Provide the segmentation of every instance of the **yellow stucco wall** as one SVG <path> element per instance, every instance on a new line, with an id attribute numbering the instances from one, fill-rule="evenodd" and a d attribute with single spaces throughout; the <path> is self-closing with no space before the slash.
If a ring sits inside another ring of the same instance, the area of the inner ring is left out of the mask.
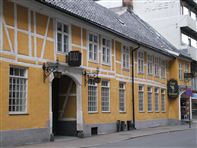
<path id="1" fill-rule="evenodd" d="M 17 27 L 20 29 L 17 34 L 17 53 L 14 52 L 15 45 L 14 34 L 15 30 L 14 17 L 14 4 L 5 0 L 3 2 L 3 14 L 6 25 L 3 25 L 3 52 L 0 56 L 6 60 L 0 62 L 0 79 L 1 84 L 0 91 L 2 114 L 1 118 L 3 121 L 2 130 L 7 130 L 27 128 L 36 128 L 47 127 L 49 118 L 49 82 L 48 78 L 44 84 L 43 79 L 43 75 L 41 67 L 41 64 L 46 61 L 56 61 L 55 57 L 59 59 L 60 62 L 65 63 L 66 59 L 65 54 L 57 53 L 55 56 L 55 44 L 54 19 L 40 12 L 36 12 L 16 4 L 17 12 Z M 94 113 L 88 113 L 88 84 L 84 85 L 84 79 L 82 76 L 82 103 L 84 123 L 88 124 L 99 123 L 110 123 L 115 122 L 118 120 L 132 120 L 131 72 L 131 68 L 128 70 L 122 69 L 121 60 L 122 57 L 121 50 L 123 43 L 115 38 L 111 39 L 112 43 L 112 61 L 111 66 L 102 64 L 101 60 L 97 63 L 88 61 L 87 37 L 88 29 L 87 29 L 76 24 L 70 24 L 71 36 L 71 50 L 77 50 L 82 52 L 82 65 L 91 69 L 99 67 L 102 71 L 101 74 L 103 74 L 102 79 L 106 79 L 110 81 L 110 113 L 102 113 L 101 108 L 101 84 L 98 84 L 98 112 Z M 24 115 L 9 115 L 8 110 L 9 86 L 9 65 L 19 65 L 23 66 L 28 64 L 28 72 L 28 114 Z M 159 105 L 160 111 L 156 113 L 154 110 L 154 84 L 153 87 L 153 112 L 147 112 L 147 84 L 144 85 L 144 104 L 145 110 L 142 114 L 138 112 L 138 84 L 136 81 L 135 88 L 135 111 L 137 120 L 169 119 L 178 119 L 178 99 L 170 100 L 167 97 L 167 89 L 166 92 L 166 112 L 161 112 L 161 96 L 159 93 L 160 100 Z M 178 61 L 185 62 L 184 60 L 172 59 L 168 62 L 167 77 L 163 79 L 147 75 L 147 58 L 146 60 L 147 51 L 144 52 L 145 58 L 144 74 L 138 74 L 137 69 L 137 52 L 135 52 L 134 66 L 135 70 L 135 78 L 139 78 L 145 80 L 150 80 L 166 86 L 168 79 L 173 78 L 178 79 Z M 119 81 L 126 81 L 126 112 L 122 113 L 119 112 Z M 65 117 L 72 118 L 76 118 L 76 107 L 76 97 L 70 97 L 71 99 L 68 103 L 68 112 L 66 112 Z M 5 61 L 10 59 L 15 61 L 11 63 Z M 47 34 L 46 31 L 47 22 L 49 22 Z M 28 20 L 31 20 L 30 27 L 28 27 Z M 99 39 L 101 42 L 101 35 L 99 35 Z M 99 59 L 103 58 L 100 54 Z M 184 82 L 179 81 L 180 85 Z M 30 11 L 30 15 L 26 14 Z M 30 30 L 31 34 L 28 34 Z"/>

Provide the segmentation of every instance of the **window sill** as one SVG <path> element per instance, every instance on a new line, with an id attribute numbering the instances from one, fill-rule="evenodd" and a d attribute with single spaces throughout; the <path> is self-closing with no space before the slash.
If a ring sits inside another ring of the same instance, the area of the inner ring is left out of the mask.
<path id="1" fill-rule="evenodd" d="M 108 63 L 102 62 L 102 66 L 103 65 L 111 67 L 111 63 Z"/>
<path id="2" fill-rule="evenodd" d="M 161 113 L 159 111 L 155 111 L 155 113 Z"/>
<path id="3" fill-rule="evenodd" d="M 153 113 L 153 111 L 148 111 L 148 113 Z"/>
<path id="4" fill-rule="evenodd" d="M 99 62 L 98 61 L 90 60 L 89 58 L 88 62 L 95 63 L 95 64 L 99 64 Z"/>
<path id="5" fill-rule="evenodd" d="M 138 74 L 143 75 L 145 73 L 143 72 L 138 72 Z"/>
<path id="6" fill-rule="evenodd" d="M 68 52 L 57 52 L 57 54 L 62 55 L 68 55 Z"/>
<path id="7" fill-rule="evenodd" d="M 88 111 L 88 114 L 98 114 L 98 111 Z"/>
<path id="8" fill-rule="evenodd" d="M 123 66 L 123 71 L 129 72 L 131 70 L 128 68 L 124 68 Z"/>
<path id="9" fill-rule="evenodd" d="M 102 111 L 102 113 L 112 113 L 109 111 Z"/>
<path id="10" fill-rule="evenodd" d="M 137 111 L 140 113 L 145 113 L 145 111 Z"/>
<path id="11" fill-rule="evenodd" d="M 22 113 L 16 112 L 9 112 L 9 114 L 10 116 L 15 115 L 29 115 L 29 113 L 25 112 L 20 112 Z"/>
<path id="12" fill-rule="evenodd" d="M 126 111 L 119 111 L 120 114 L 126 114 Z"/>

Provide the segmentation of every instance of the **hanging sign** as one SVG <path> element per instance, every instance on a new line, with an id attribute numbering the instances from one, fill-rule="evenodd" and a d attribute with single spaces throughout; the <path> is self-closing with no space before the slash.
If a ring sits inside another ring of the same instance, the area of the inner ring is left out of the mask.
<path id="1" fill-rule="evenodd" d="M 172 79 L 168 81 L 167 86 L 167 90 L 168 96 L 170 99 L 174 99 L 178 97 L 179 93 L 179 89 L 177 80 L 173 79 Z"/>
<path id="2" fill-rule="evenodd" d="M 70 51 L 68 54 L 68 64 L 69 66 L 73 66 L 76 67 L 81 65 L 81 52 L 79 51 Z"/>

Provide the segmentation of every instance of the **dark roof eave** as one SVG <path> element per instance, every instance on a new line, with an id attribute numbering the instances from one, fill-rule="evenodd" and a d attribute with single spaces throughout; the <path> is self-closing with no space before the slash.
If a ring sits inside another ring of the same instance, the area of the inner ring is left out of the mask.
<path id="1" fill-rule="evenodd" d="M 173 55 L 156 48 L 141 42 L 132 38 L 128 38 L 128 37 L 115 31 L 111 29 L 96 23 L 90 20 L 84 18 L 72 13 L 73 12 L 66 11 L 66 10 L 59 7 L 53 5 L 49 3 L 45 2 L 45 0 L 34 0 L 41 3 L 49 7 L 54 8 L 59 11 L 64 12 L 62 13 L 66 13 L 70 15 L 78 18 L 79 19 L 89 23 L 93 25 L 97 25 L 96 26 L 110 32 L 116 35 L 120 36 L 125 39 L 130 41 L 135 42 L 138 44 L 143 45 L 145 47 L 147 47 L 154 51 L 158 52 L 172 58 L 177 57 Z"/>
<path id="2" fill-rule="evenodd" d="M 191 57 L 181 54 L 178 56 L 192 61 L 193 59 Z"/>

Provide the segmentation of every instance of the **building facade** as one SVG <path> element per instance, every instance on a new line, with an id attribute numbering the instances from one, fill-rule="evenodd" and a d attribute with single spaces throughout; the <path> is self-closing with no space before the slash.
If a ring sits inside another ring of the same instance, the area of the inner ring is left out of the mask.
<path id="1" fill-rule="evenodd" d="M 91 0 L 81 1 L 64 1 L 66 2 L 48 0 L 42 1 L 28 0 L 18 0 L 12 1 L 8 0 L 4 0 L 0 2 L 0 118 L 0 146 L 17 145 L 35 142 L 48 141 L 57 135 L 82 136 L 90 136 L 96 134 L 109 133 L 117 131 L 117 121 L 123 123 L 129 121 L 137 128 L 150 127 L 172 123 L 178 123 L 181 116 L 180 100 L 178 98 L 170 99 L 167 94 L 167 82 L 171 79 L 175 79 L 179 85 L 184 85 L 183 76 L 184 71 L 190 72 L 190 68 L 191 58 L 180 53 L 175 49 L 166 41 L 161 38 L 158 39 L 156 33 L 150 31 L 145 27 L 146 23 L 140 20 L 134 13 L 126 12 L 123 16 L 119 16 L 107 9 L 102 7 Z M 70 51 L 77 51 L 81 53 L 81 65 L 76 67 L 68 64 Z M 141 26 L 140 30 L 136 30 L 132 29 L 132 25 Z M 61 73 L 61 78 L 55 77 L 55 72 Z M 133 24 L 125 18 L 129 17 L 134 20 Z M 95 78 L 101 79 L 100 83 L 95 82 Z M 132 76 L 134 76 L 134 82 L 132 85 Z M 146 34 L 140 33 L 143 29 Z M 132 69 L 135 71 L 132 75 Z"/>

